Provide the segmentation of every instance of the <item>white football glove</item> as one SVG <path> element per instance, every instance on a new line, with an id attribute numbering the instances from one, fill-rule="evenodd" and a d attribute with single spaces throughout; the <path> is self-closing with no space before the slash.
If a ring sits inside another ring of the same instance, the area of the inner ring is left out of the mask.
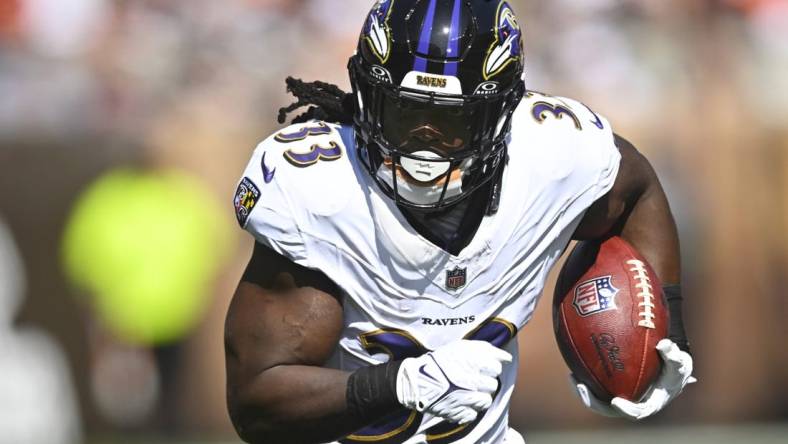
<path id="1" fill-rule="evenodd" d="M 398 371 L 396 388 L 399 402 L 407 408 L 431 414 L 459 424 L 465 424 L 475 420 L 479 412 L 484 411 L 491 406 L 492 398 L 498 387 L 497 377 L 502 373 L 503 363 L 511 362 L 512 358 L 509 353 L 483 341 L 460 340 L 445 345 L 431 352 L 416 358 L 408 358 L 403 361 Z"/>
<path id="2" fill-rule="evenodd" d="M 663 339 L 656 346 L 663 360 L 663 366 L 658 379 L 640 403 L 635 403 L 619 397 L 613 398 L 610 403 L 599 400 L 590 391 L 587 386 L 579 382 L 570 374 L 570 379 L 573 386 L 584 405 L 596 413 L 610 417 L 621 417 L 633 420 L 643 419 L 660 411 L 682 392 L 686 385 L 697 382 L 697 379 L 691 376 L 693 369 L 693 361 L 691 355 L 679 349 L 675 343 L 668 339 Z"/>

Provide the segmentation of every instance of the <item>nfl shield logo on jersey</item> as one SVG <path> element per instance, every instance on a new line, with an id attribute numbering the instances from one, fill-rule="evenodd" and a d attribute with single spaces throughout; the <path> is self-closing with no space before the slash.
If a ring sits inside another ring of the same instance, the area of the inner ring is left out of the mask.
<path id="1" fill-rule="evenodd" d="M 465 286 L 466 282 L 467 268 L 463 268 L 455 267 L 453 270 L 447 271 L 446 282 L 446 288 L 449 290 L 457 290 Z"/>
<path id="2" fill-rule="evenodd" d="M 580 316 L 587 316 L 617 308 L 614 299 L 619 290 L 612 285 L 612 276 L 606 276 L 604 277 L 598 277 L 580 284 L 576 287 L 573 304 Z"/>

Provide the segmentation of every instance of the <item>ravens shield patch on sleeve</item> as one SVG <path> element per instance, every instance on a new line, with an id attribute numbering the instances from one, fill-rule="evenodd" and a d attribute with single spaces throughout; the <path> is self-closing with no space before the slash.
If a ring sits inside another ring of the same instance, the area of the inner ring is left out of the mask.
<path id="1" fill-rule="evenodd" d="M 234 201 L 235 212 L 238 222 L 242 228 L 244 228 L 251 212 L 257 203 L 260 197 L 260 190 L 248 177 L 244 177 L 239 184 L 235 194 Z"/>

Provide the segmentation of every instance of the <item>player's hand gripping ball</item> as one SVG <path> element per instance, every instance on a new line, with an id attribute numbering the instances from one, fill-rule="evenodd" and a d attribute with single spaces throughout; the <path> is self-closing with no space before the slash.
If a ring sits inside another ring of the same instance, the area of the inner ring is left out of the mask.
<path id="1" fill-rule="evenodd" d="M 645 418 L 660 411 L 682 392 L 687 385 L 695 382 L 692 357 L 666 338 L 669 315 L 659 281 L 651 268 L 633 247 L 617 236 L 602 242 L 583 242 L 572 252 L 559 277 L 554 299 L 554 328 L 561 352 L 573 373 L 570 377 L 571 383 L 585 406 L 602 415 L 637 420 Z"/>
<path id="2" fill-rule="evenodd" d="M 597 399 L 608 402 L 615 397 L 638 402 L 658 378 L 662 364 L 656 345 L 668 335 L 669 314 L 659 280 L 649 264 L 630 244 L 616 236 L 603 242 L 582 242 L 572 251 L 560 274 L 554 297 L 554 329 L 561 353 L 577 381 L 585 385 Z"/>

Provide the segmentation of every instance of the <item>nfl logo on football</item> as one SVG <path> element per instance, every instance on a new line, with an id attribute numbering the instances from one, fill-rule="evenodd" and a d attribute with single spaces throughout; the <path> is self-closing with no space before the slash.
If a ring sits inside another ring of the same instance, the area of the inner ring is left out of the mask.
<path id="1" fill-rule="evenodd" d="M 616 309 L 615 300 L 615 296 L 619 290 L 612 285 L 612 276 L 606 276 L 604 277 L 598 277 L 580 284 L 576 288 L 573 304 L 579 315 L 584 316 L 588 316 L 602 312 Z"/>
<path id="2" fill-rule="evenodd" d="M 455 267 L 452 271 L 447 271 L 446 282 L 446 288 L 453 291 L 457 290 L 465 286 L 466 282 L 467 268 L 463 268 Z"/>

